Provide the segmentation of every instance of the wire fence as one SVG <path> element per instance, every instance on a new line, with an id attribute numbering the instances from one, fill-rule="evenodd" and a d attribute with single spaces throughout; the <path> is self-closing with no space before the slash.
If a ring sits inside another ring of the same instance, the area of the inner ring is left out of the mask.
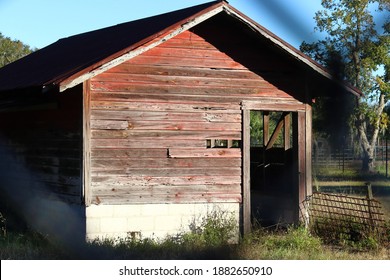
<path id="1" fill-rule="evenodd" d="M 303 211 L 302 216 L 307 224 L 317 233 L 323 236 L 327 236 L 331 239 L 340 238 L 341 235 L 347 236 L 351 239 L 357 239 L 367 235 L 383 236 L 386 232 L 386 219 L 380 202 L 374 198 L 366 197 L 359 197 L 341 194 L 336 194 L 316 192 L 306 199 L 303 204 Z"/>
<path id="2" fill-rule="evenodd" d="M 332 149 L 326 140 L 318 140 L 313 148 L 313 155 L 312 160 L 314 168 L 323 167 L 332 167 L 341 170 L 361 168 L 362 155 L 356 152 L 352 147 L 346 146 L 336 149 Z M 383 140 L 378 143 L 375 149 L 374 153 L 374 157 L 375 163 L 383 172 L 386 177 L 390 177 L 390 141 Z"/>

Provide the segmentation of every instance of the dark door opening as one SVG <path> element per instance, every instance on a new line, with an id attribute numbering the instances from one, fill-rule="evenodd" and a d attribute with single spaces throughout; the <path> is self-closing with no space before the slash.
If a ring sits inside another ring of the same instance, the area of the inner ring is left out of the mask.
<path id="1" fill-rule="evenodd" d="M 295 125 L 293 125 L 294 118 L 296 113 L 290 112 L 264 111 L 250 111 L 250 196 L 252 225 L 258 223 L 263 226 L 290 224 L 294 222 L 296 206 L 296 181 L 294 177 L 294 157 L 294 145 Z"/>

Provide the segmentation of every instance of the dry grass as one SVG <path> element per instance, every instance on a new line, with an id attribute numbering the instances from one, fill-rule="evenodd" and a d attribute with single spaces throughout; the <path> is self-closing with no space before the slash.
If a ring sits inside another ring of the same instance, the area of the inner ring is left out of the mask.
<path id="1" fill-rule="evenodd" d="M 221 244 L 210 246 L 205 242 L 201 236 L 190 236 L 180 240 L 171 237 L 159 242 L 151 240 L 134 241 L 130 240 L 123 240 L 116 242 L 109 240 L 85 244 L 76 251 L 70 251 L 66 248 L 50 242 L 45 238 L 36 234 L 15 235 L 0 239 L 0 259 L 7 259 L 124 259 L 210 259 L 281 260 L 390 260 L 390 246 L 381 246 L 374 249 L 347 245 L 343 246 L 325 245 L 319 237 L 314 236 L 304 228 L 299 227 L 276 231 L 267 231 L 263 229 L 259 229 L 247 236 L 237 245 Z"/>

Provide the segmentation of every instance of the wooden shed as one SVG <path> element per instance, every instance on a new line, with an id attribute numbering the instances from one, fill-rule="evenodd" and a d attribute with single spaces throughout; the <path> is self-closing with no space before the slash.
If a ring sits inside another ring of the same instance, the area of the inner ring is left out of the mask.
<path id="1" fill-rule="evenodd" d="M 232 213 L 243 233 L 249 232 L 253 218 L 265 223 L 293 223 L 299 220 L 300 204 L 311 191 L 312 180 L 311 175 L 311 101 L 316 96 L 360 92 L 335 80 L 327 70 L 234 8 L 224 1 L 214 1 L 208 3 L 65 38 L 0 69 L 0 186 L 31 223 L 55 234 L 77 232 L 88 238 L 124 236 L 162 236 L 189 229 L 190 223 L 214 210 Z"/>

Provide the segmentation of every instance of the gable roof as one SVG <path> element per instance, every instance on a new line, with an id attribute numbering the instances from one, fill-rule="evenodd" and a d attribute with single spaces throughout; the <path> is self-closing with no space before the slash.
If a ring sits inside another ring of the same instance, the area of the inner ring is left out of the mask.
<path id="1" fill-rule="evenodd" d="M 333 80 L 332 76 L 328 70 L 269 31 L 241 13 L 224 1 L 214 1 L 180 10 L 117 25 L 61 39 L 54 43 L 0 69 L 0 92 L 28 88 L 44 88 L 58 87 L 61 91 L 74 86 L 154 47 L 182 32 L 191 28 L 219 13 L 224 12 L 247 25 L 261 36 L 267 39 L 280 48 L 288 55 L 296 59 L 327 79 Z M 348 85 L 341 85 L 348 91 L 356 95 L 361 95 L 360 91 Z"/>

